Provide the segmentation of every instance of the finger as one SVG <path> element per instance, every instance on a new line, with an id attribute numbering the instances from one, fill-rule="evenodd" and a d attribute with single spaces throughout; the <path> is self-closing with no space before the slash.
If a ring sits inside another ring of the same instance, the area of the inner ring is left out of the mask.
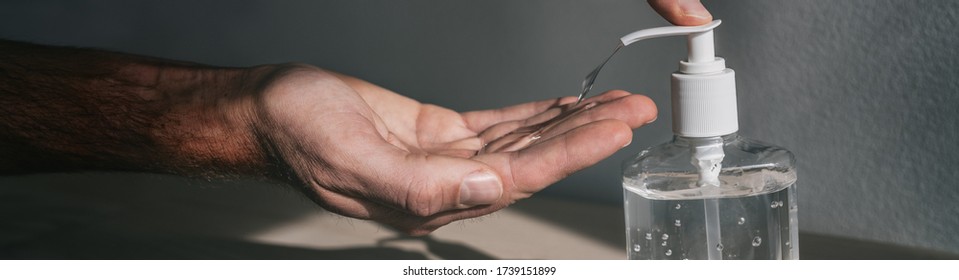
<path id="1" fill-rule="evenodd" d="M 631 138 L 631 130 L 624 122 L 613 120 L 605 120 L 580 127 L 564 135 L 536 145 L 520 152 L 483 155 L 473 158 L 483 162 L 502 177 L 501 182 L 505 182 L 501 189 L 508 191 L 489 204 L 466 208 L 457 205 L 444 210 L 439 210 L 422 212 L 394 206 L 402 203 L 394 202 L 387 206 L 361 198 L 357 199 L 332 193 L 324 199 L 328 201 L 336 199 L 339 208 L 343 208 L 352 217 L 376 220 L 409 234 L 418 235 L 426 234 L 453 221 L 485 215 L 505 207 L 512 202 L 528 196 L 582 168 L 591 165 L 608 156 L 626 144 Z M 438 162 L 441 166 L 456 164 L 449 161 Z M 442 176 L 442 173 L 435 173 L 431 176 Z M 519 188 L 516 192 L 512 188 Z"/>
<path id="2" fill-rule="evenodd" d="M 577 103 L 577 99 L 574 97 L 565 97 L 560 99 L 554 106 L 548 107 L 537 113 L 514 120 L 521 120 L 523 126 L 535 125 L 549 120 L 562 113 L 563 110 Z M 583 102 L 604 102 L 618 98 L 630 94 L 627 92 L 614 90 L 612 91 L 608 91 L 596 96 L 584 99 Z"/>
<path id="3" fill-rule="evenodd" d="M 549 108 L 571 103 L 576 101 L 576 97 L 568 96 L 566 97 L 544 100 L 520 104 L 498 109 L 478 111 L 466 112 L 462 114 L 468 128 L 474 131 L 483 131 L 495 124 L 503 122 L 526 119 L 530 117 L 541 113 Z"/>
<path id="4" fill-rule="evenodd" d="M 564 134 L 542 142 L 537 143 L 525 149 L 510 153 L 495 153 L 479 155 L 473 159 L 485 162 L 501 174 L 505 185 L 505 189 L 512 190 L 503 198 L 511 201 L 524 198 L 577 171 L 594 164 L 607 157 L 623 147 L 631 141 L 632 133 L 631 128 L 625 122 L 618 120 L 603 120 L 576 128 Z"/>
<path id="5" fill-rule="evenodd" d="M 624 121 L 630 127 L 635 129 L 656 119 L 658 114 L 656 106 L 651 99 L 642 95 L 627 95 L 614 100 L 599 104 L 592 108 L 580 111 L 568 117 L 561 122 L 542 132 L 540 142 L 555 137 L 582 125 L 602 120 L 613 119 Z"/>
<path id="6" fill-rule="evenodd" d="M 669 22 L 675 25 L 682 25 L 686 26 L 707 24 L 712 20 L 712 16 L 699 0 L 648 0 L 649 5 Z"/>
<path id="7" fill-rule="evenodd" d="M 483 144 L 482 140 L 475 136 L 466 137 L 462 139 L 439 143 L 435 143 L 427 141 L 421 141 L 422 151 L 435 154 L 448 155 L 458 155 L 462 153 L 459 151 L 472 151 L 473 153 L 482 148 Z M 447 130 L 451 130 L 448 127 Z"/>
<path id="8" fill-rule="evenodd" d="M 631 93 L 621 90 L 612 90 L 601 93 L 595 96 L 584 99 L 581 103 L 588 103 L 592 102 L 597 103 L 601 103 L 606 102 L 630 95 Z"/>
<path id="9" fill-rule="evenodd" d="M 502 122 L 492 126 L 481 132 L 478 137 L 483 143 L 482 149 L 487 150 L 500 150 L 490 146 L 501 145 L 510 138 L 514 138 L 521 135 L 525 136 L 539 129 L 543 126 L 548 126 L 547 122 L 564 114 L 568 114 L 567 110 L 572 104 L 550 108 L 543 112 L 527 119 Z"/>
<path id="10" fill-rule="evenodd" d="M 567 111 L 577 104 L 576 102 L 570 102 L 561 106 L 554 106 L 541 113 L 528 118 L 523 121 L 523 126 L 530 126 L 540 124 L 549 121 Z M 621 90 L 611 90 L 596 96 L 584 99 L 584 100 L 578 104 L 595 103 L 603 103 L 611 101 L 631 94 Z"/>
<path id="11" fill-rule="evenodd" d="M 566 103 L 561 106 L 553 106 L 540 113 L 531 116 L 525 119 L 506 121 L 488 127 L 479 134 L 479 139 L 483 139 L 483 143 L 489 143 L 519 129 L 537 125 L 550 120 L 558 116 L 575 103 L 575 98 Z M 608 91 L 596 96 L 584 99 L 582 103 L 600 103 L 607 102 L 618 99 L 622 97 L 630 95 L 630 93 L 619 90 Z"/>
<path id="12" fill-rule="evenodd" d="M 316 129 L 298 129 L 292 138 L 299 140 L 297 150 L 312 155 L 294 166 L 303 166 L 299 175 L 321 195 L 327 190 L 344 196 L 366 200 L 410 215 L 423 217 L 447 210 L 465 208 L 493 203 L 499 199 L 503 191 L 500 177 L 489 167 L 482 163 L 461 157 L 454 149 L 450 149 L 451 156 L 437 155 L 402 149 L 376 132 L 373 123 L 357 114 L 332 114 L 336 121 L 312 119 L 313 123 L 307 126 Z M 360 211 L 356 205 L 349 206 L 345 200 L 334 200 L 335 196 L 328 196 L 320 198 L 330 199 L 332 203 L 343 203 L 344 205 L 333 205 L 354 216 L 366 217 L 371 214 Z"/>
<path id="13" fill-rule="evenodd" d="M 482 147 L 484 148 L 494 141 L 503 137 L 508 134 L 517 130 L 523 127 L 523 121 L 519 120 L 503 122 L 492 126 L 481 132 L 478 136 L 482 143 Z"/>
<path id="14" fill-rule="evenodd" d="M 450 210 L 467 208 L 479 205 L 488 205 L 498 200 L 502 196 L 503 186 L 500 177 L 493 169 L 483 163 L 468 159 L 456 154 L 450 156 L 420 153 L 407 153 L 394 148 L 387 148 L 367 156 L 356 153 L 352 155 L 367 159 L 354 167 L 358 169 L 352 173 L 359 178 L 361 188 L 353 190 L 378 203 L 406 212 L 411 215 L 423 217 Z"/>

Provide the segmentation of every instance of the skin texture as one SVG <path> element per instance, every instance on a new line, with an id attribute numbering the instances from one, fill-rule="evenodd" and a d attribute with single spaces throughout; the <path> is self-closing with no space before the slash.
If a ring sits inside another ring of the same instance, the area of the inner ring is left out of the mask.
<path id="1" fill-rule="evenodd" d="M 712 20 L 712 16 L 701 3 L 699 0 L 648 0 L 649 5 L 669 22 L 675 25 L 682 25 L 691 26 L 707 24 Z"/>
<path id="2" fill-rule="evenodd" d="M 460 113 L 436 105 L 424 104 L 356 78 L 303 64 L 285 64 L 240 68 L 224 68 L 95 50 L 34 45 L 0 40 L 0 174 L 17 174 L 98 170 L 168 173 L 206 179 L 252 178 L 281 181 L 296 187 L 325 209 L 346 216 L 377 221 L 414 235 L 423 235 L 451 222 L 493 213 L 613 154 L 632 140 L 632 130 L 656 119 L 656 107 L 648 97 L 612 90 L 583 101 L 591 107 L 575 114 L 565 114 L 576 100 L 574 96 L 521 104 L 498 109 Z M 558 118 L 536 139 L 505 149 L 477 153 L 488 145 L 497 146 L 518 129 L 547 122 Z M 649 1 L 654 8 L 674 23 L 697 23 L 705 18 L 677 12 L 678 1 Z"/>
<path id="3" fill-rule="evenodd" d="M 291 70 L 265 92 L 268 102 L 259 105 L 258 110 L 274 143 L 279 143 L 275 156 L 290 165 L 314 199 L 332 211 L 351 217 L 381 221 L 413 234 L 424 234 L 452 221 L 484 215 L 496 211 L 612 154 L 632 140 L 631 130 L 654 119 L 656 115 L 655 105 L 646 97 L 619 91 L 608 92 L 586 101 L 600 105 L 565 121 L 531 145 L 518 150 L 475 155 L 484 145 L 500 137 L 501 133 L 483 133 L 495 130 L 506 130 L 548 120 L 542 114 L 551 115 L 561 106 L 575 102 L 573 97 L 522 104 L 495 110 L 459 113 L 433 105 L 425 105 L 357 79 L 316 69 L 302 68 Z M 471 185 L 487 189 L 483 196 L 473 189 L 468 196 L 463 193 Z M 340 145 L 336 143 L 355 143 L 359 145 Z M 315 94 L 321 90 L 332 94 Z M 472 181 L 470 176 L 481 177 Z"/>

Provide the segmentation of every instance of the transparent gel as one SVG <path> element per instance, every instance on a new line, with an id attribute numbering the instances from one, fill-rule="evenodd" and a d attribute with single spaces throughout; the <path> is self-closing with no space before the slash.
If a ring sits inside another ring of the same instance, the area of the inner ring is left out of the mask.
<path id="1" fill-rule="evenodd" d="M 692 138 L 676 136 L 672 141 L 646 150 L 624 164 L 623 183 L 624 191 L 628 258 L 653 260 L 674 259 L 795 259 L 799 258 L 795 158 L 785 149 L 742 137 L 734 133 L 718 137 Z M 718 175 L 718 184 L 703 184 L 703 170 L 694 164 L 696 148 L 721 143 L 724 155 Z"/>

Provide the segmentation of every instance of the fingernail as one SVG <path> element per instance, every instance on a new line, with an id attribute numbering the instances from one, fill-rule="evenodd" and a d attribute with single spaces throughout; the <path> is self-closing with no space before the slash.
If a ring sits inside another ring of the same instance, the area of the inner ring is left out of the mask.
<path id="1" fill-rule="evenodd" d="M 624 148 L 630 145 L 632 141 L 632 139 L 630 139 L 627 143 L 622 146 L 622 148 Z"/>
<path id="2" fill-rule="evenodd" d="M 480 171 L 469 175 L 462 181 L 460 190 L 459 199 L 460 204 L 467 206 L 471 206 L 491 204 L 500 198 L 502 191 L 502 185 L 498 177 L 490 172 Z"/>
<path id="3" fill-rule="evenodd" d="M 646 124 L 650 124 L 654 122 L 658 119 L 658 116 L 655 116 L 653 119 L 645 123 Z"/>
<path id="4" fill-rule="evenodd" d="M 711 18 L 711 15 L 705 7 L 701 3 L 699 0 L 681 0 L 678 4 L 684 16 L 689 17 L 705 19 Z"/>

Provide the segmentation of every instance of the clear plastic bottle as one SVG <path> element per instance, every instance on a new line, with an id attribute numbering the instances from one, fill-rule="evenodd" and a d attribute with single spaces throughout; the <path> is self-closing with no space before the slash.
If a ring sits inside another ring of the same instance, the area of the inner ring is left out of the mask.
<path id="1" fill-rule="evenodd" d="M 628 259 L 799 259 L 795 158 L 788 150 L 739 136 L 735 71 L 726 67 L 725 59 L 715 56 L 713 30 L 722 23 L 718 19 L 708 24 L 699 26 L 669 26 L 639 30 L 621 38 L 622 46 L 653 38 L 687 35 L 688 59 L 679 62 L 679 70 L 672 74 L 671 93 L 674 140 L 648 149 L 623 165 L 624 202 Z"/>
<path id="2" fill-rule="evenodd" d="M 676 136 L 672 141 L 646 150 L 624 164 L 623 175 L 628 259 L 798 259 L 798 228 L 796 194 L 796 174 L 793 155 L 785 149 L 741 137 L 735 133 L 722 136 L 697 138 Z M 719 184 L 703 184 L 701 178 L 702 171 L 696 164 L 696 148 L 710 145 L 721 145 L 723 156 L 718 174 Z"/>

